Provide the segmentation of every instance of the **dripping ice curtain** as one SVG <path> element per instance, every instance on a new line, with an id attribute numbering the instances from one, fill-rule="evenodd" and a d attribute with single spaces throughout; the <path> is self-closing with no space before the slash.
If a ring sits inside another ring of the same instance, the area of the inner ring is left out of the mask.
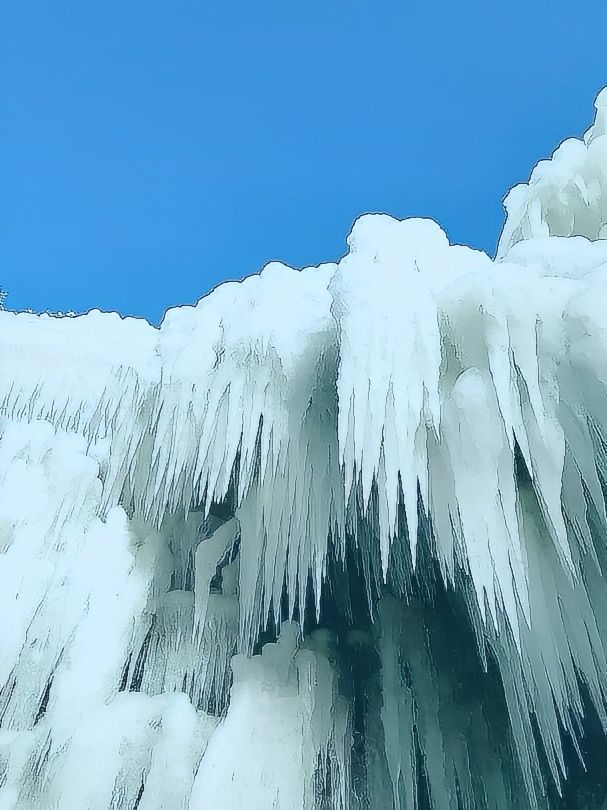
<path id="1" fill-rule="evenodd" d="M 4 808 L 315 810 L 601 807 L 605 797 L 607 662 L 607 321 L 607 90 L 597 97 L 595 122 L 583 139 L 566 141 L 506 198 L 507 218 L 496 257 L 454 244 L 433 221 L 367 214 L 354 224 L 343 260 L 298 271 L 274 262 L 241 283 L 225 283 L 194 306 L 169 310 L 160 327 L 96 310 L 76 318 L 0 311 L 0 604 L 0 806 Z"/>

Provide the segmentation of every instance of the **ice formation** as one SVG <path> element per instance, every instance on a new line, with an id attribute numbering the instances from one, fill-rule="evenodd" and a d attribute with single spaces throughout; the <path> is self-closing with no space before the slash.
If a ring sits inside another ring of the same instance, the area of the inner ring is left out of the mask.
<path id="1" fill-rule="evenodd" d="M 508 214 L 496 259 L 451 243 L 434 221 L 367 215 L 355 222 L 343 260 L 300 271 L 275 263 L 242 282 L 223 284 L 193 307 L 171 309 L 158 329 L 140 320 L 94 311 L 79 317 L 0 313 L 0 810 L 412 810 L 600 808 L 607 795 L 607 228 L 607 89 L 597 99 L 596 121 L 583 140 L 568 140 L 505 199 Z"/>

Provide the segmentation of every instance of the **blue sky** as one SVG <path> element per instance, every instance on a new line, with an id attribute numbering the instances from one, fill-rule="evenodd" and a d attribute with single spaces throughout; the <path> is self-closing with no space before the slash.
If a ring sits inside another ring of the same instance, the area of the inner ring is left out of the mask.
<path id="1" fill-rule="evenodd" d="M 494 251 L 503 218 L 501 197 L 566 136 L 581 134 L 592 121 L 594 95 L 607 81 L 606 0 L 536 2 L 532 0 L 350 0 L 262 1 L 126 0 L 4 0 L 0 15 L 0 283 L 9 293 L 6 307 L 82 311 L 97 307 L 159 320 L 166 307 L 193 302 L 221 280 L 243 277 L 273 258 L 298 266 L 340 257 L 353 219 L 365 211 L 385 211 L 397 216 L 432 216 L 444 226 L 452 240 Z"/>

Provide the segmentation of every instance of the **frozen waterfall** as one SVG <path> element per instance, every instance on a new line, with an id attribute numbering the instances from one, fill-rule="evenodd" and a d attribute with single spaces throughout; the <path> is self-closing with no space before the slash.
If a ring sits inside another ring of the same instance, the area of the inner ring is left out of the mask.
<path id="1" fill-rule="evenodd" d="M 597 98 L 595 123 L 582 140 L 569 139 L 506 197 L 507 218 L 496 258 L 453 244 L 434 221 L 367 214 L 354 224 L 343 260 L 298 271 L 274 262 L 241 283 L 224 283 L 194 306 L 169 310 L 158 329 L 141 320 L 95 311 L 75 318 L 0 311 L 0 810 L 543 810 L 603 807 L 607 790 L 607 88 Z"/>

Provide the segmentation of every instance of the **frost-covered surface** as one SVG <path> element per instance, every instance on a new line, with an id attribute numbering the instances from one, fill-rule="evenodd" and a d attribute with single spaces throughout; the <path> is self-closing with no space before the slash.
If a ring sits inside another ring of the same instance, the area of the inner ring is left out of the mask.
<path id="1" fill-rule="evenodd" d="M 159 330 L 139 320 L 95 312 L 74 318 L 0 312 L 0 808 L 79 810 L 364 810 L 600 807 L 606 795 L 607 670 L 607 382 L 606 91 L 597 100 L 597 120 L 583 141 L 568 141 L 511 194 L 498 260 L 450 242 L 435 222 L 370 215 L 357 220 L 341 262 L 298 271 L 275 263 L 242 282 L 222 285 L 195 306 L 169 310 Z"/>

